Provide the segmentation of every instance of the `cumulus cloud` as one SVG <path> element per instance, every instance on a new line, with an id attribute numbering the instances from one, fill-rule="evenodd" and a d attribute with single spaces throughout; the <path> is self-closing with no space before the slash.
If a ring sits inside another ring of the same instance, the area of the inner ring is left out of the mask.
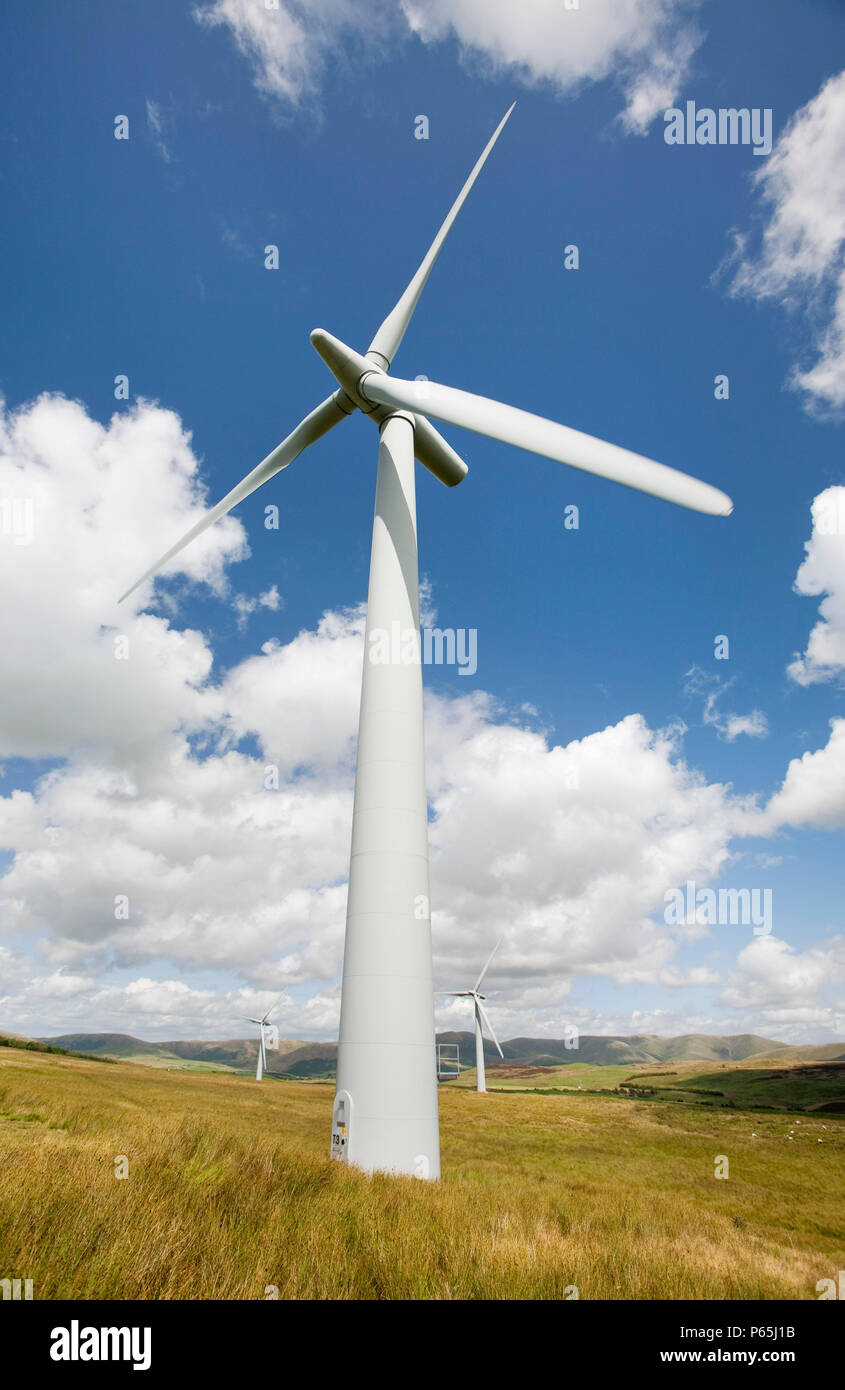
<path id="1" fill-rule="evenodd" d="M 737 234 L 732 257 L 732 292 L 763 300 L 773 299 L 809 316 L 815 361 L 806 367 L 796 366 L 791 377 L 791 385 L 805 393 L 809 404 L 837 409 L 845 405 L 845 192 L 845 72 L 830 77 L 817 95 L 796 113 L 785 128 L 767 161 L 754 175 L 754 184 L 765 210 L 766 221 L 756 250 L 748 233 Z"/>
<path id="2" fill-rule="evenodd" d="M 748 1010 L 778 1025 L 813 1022 L 835 1030 L 845 1026 L 845 1013 L 820 1002 L 825 991 L 842 983 L 845 978 L 845 938 L 838 936 L 827 942 L 812 946 L 804 951 L 797 950 L 785 941 L 770 935 L 758 937 L 739 953 L 735 970 L 730 974 L 722 994 L 723 1002 L 730 1007 Z"/>
<path id="3" fill-rule="evenodd" d="M 0 799 L 0 844 L 15 851 L 14 863 L 0 883 L 4 920 L 17 939 L 34 938 L 50 968 L 136 968 L 164 958 L 189 972 L 198 968 L 231 969 L 255 984 L 332 983 L 340 967 L 351 807 L 352 755 L 361 655 L 360 618 L 354 614 L 324 618 L 319 634 L 300 634 L 286 647 L 271 646 L 226 686 L 222 701 L 260 741 L 261 759 L 231 750 L 196 759 L 183 741 L 175 740 L 167 767 L 133 777 L 102 766 L 67 765 L 44 776 L 34 791 Z M 562 749 L 526 728 L 500 721 L 495 707 L 483 697 L 455 701 L 431 696 L 428 705 L 430 773 L 433 786 L 432 877 L 439 973 L 476 973 L 489 948 L 491 923 L 507 924 L 508 936 L 495 968 L 518 1002 L 562 999 L 575 973 L 608 974 L 619 981 L 660 982 L 670 987 L 706 982 L 701 973 L 682 974 L 673 961 L 678 937 L 649 920 L 670 882 L 715 874 L 726 857 L 733 805 L 724 788 L 709 786 L 683 764 L 671 737 L 651 731 L 638 715 Z M 277 696 L 273 712 L 246 696 L 266 685 Z M 349 699 L 344 705 L 330 700 L 342 677 Z M 277 743 L 280 726 L 294 751 Z"/>
<path id="4" fill-rule="evenodd" d="M 145 1038 L 234 1038 L 248 1035 L 244 1020 L 261 1015 L 274 1002 L 273 1021 L 281 1036 L 298 1037 L 316 1032 L 330 1034 L 337 1029 L 338 997 L 336 988 L 303 1002 L 285 993 L 274 996 L 272 990 L 242 987 L 223 992 L 172 978 L 156 979 L 143 975 L 123 985 L 60 970 L 34 978 L 30 975 L 14 995 L 0 993 L 0 1009 L 13 1005 L 19 1029 L 39 1036 L 91 1031 L 92 1016 L 100 1022 L 100 1030 L 127 1033 Z M 8 990 L 11 980 L 3 975 L 3 988 Z"/>
<path id="5" fill-rule="evenodd" d="M 806 651 L 796 656 L 788 668 L 788 675 L 803 686 L 829 680 L 845 671 L 845 486 L 832 486 L 814 498 L 812 506 L 812 534 L 805 546 L 805 558 L 798 571 L 794 584 L 795 593 L 812 596 L 825 595 L 819 609 L 820 619 L 811 631 Z"/>
<path id="6" fill-rule="evenodd" d="M 270 765 L 279 769 L 281 777 L 288 778 L 299 767 L 317 773 L 325 784 L 350 786 L 354 768 L 354 755 L 363 657 L 364 605 L 351 609 L 323 614 L 315 630 L 304 630 L 284 645 L 274 639 L 264 643 L 259 654 L 247 657 L 230 670 L 219 690 L 221 725 L 226 741 L 235 744 L 248 735 L 255 736 Z"/>
<path id="7" fill-rule="evenodd" d="M 281 0 L 277 9 L 268 9 L 258 0 L 216 0 L 194 10 L 195 18 L 205 26 L 225 26 L 251 65 L 257 89 L 284 107 L 298 106 L 318 92 L 328 58 L 351 41 L 371 50 L 389 41 L 395 44 L 413 33 L 427 45 L 456 39 L 463 58 L 484 72 L 530 85 L 544 84 L 562 95 L 575 94 L 584 84 L 613 78 L 624 92 L 623 128 L 642 134 L 657 113 L 672 105 L 701 37 L 691 19 L 697 0 L 592 0 L 574 7 L 565 0 L 524 0 L 519 6 L 492 3 L 488 0 L 401 0 L 397 9 L 381 0 Z"/>
<path id="8" fill-rule="evenodd" d="M 430 793 L 435 816 L 431 829 L 433 898 L 438 949 L 466 979 L 479 969 L 496 930 L 507 925 L 507 938 L 491 969 L 516 984 L 548 977 L 568 979 L 577 974 L 606 974 L 620 983 L 651 981 L 676 986 L 682 980 L 673 961 L 678 940 L 669 928 L 650 919 L 658 908 L 662 917 L 666 889 L 688 877 L 716 877 L 730 856 L 728 845 L 740 803 L 721 784 L 709 784 L 682 760 L 676 731 L 652 731 L 639 714 L 565 746 L 551 745 L 545 735 L 505 721 L 487 696 L 475 695 L 456 700 L 429 699 L 426 719 Z"/>
<path id="9" fill-rule="evenodd" d="M 132 967 L 163 958 L 186 969 L 228 968 L 286 984 L 306 979 L 335 978 L 342 936 L 351 805 L 349 792 L 299 782 L 295 787 L 267 788 L 261 762 L 233 752 L 200 760 L 174 746 L 167 775 L 132 782 L 105 768 L 71 767 L 55 770 L 40 782 L 35 793 L 19 793 L 15 803 L 0 800 L 0 840 L 16 855 L 0 886 L 6 929 L 20 939 L 34 935 L 49 963 L 77 969 L 83 963 Z"/>
<path id="10" fill-rule="evenodd" d="M 624 91 L 627 103 L 620 117 L 625 130 L 642 135 L 656 114 L 672 106 L 700 37 L 690 19 L 693 7 L 682 0 L 594 0 L 572 9 L 560 0 L 525 0 L 518 5 L 496 5 L 484 0 L 401 0 L 401 7 L 411 28 L 426 43 L 456 37 L 464 56 L 495 75 L 505 74 L 528 85 L 546 84 L 562 95 L 575 94 L 584 84 L 613 77 Z"/>
<path id="11" fill-rule="evenodd" d="M 6 656 L 0 669 L 0 703 L 3 709 L 0 756 L 62 758 L 85 749 L 120 753 L 126 766 L 158 758 L 181 723 L 202 724 L 206 700 L 203 690 L 213 659 L 203 635 L 139 610 L 153 589 L 149 583 L 120 606 L 116 598 L 169 542 L 196 522 L 207 506 L 189 436 L 174 413 L 143 401 L 113 417 L 106 427 L 91 419 L 79 403 L 47 394 L 16 413 L 0 410 L 0 585 L 15 600 L 0 605 L 0 642 Z M 249 553 L 241 521 L 228 516 L 172 562 L 167 571 L 205 584 L 220 595 L 226 592 L 225 566 Z M 32 680 L 36 671 L 47 672 L 47 679 Z"/>
<path id="12" fill-rule="evenodd" d="M 279 1024 L 289 1034 L 331 1036 L 336 1030 L 364 622 L 361 605 L 324 614 L 315 628 L 264 643 L 217 677 L 206 637 L 180 625 L 173 581 L 147 585 L 147 597 L 170 596 L 169 617 L 141 611 L 140 595 L 118 610 L 114 595 L 168 540 L 190 527 L 205 502 L 189 440 L 176 415 L 144 403 L 100 426 L 76 403 L 47 396 L 0 420 L 0 496 L 34 504 L 0 538 L 0 579 L 17 600 L 0 608 L 4 756 L 48 759 L 48 769 L 18 788 L 0 782 L 0 848 L 10 859 L 0 883 L 0 996 L 8 1026 L 40 1032 L 38 990 L 49 1000 L 50 1032 L 100 1026 L 159 1035 L 213 1030 L 219 1037 L 268 990 L 287 993 Z M 563 745 L 538 728 L 530 710 L 509 711 L 481 691 L 459 696 L 429 693 L 426 704 L 436 971 L 443 988 L 471 984 L 498 934 L 506 939 L 490 973 L 505 1030 L 554 1032 L 585 1014 L 571 997 L 573 980 L 591 976 L 680 990 L 713 985 L 713 969 L 681 958 L 691 932 L 663 921 L 664 892 L 684 880 L 713 881 L 731 860 L 735 836 L 802 822 L 843 823 L 845 720 L 825 748 L 794 763 L 765 813 L 687 765 L 679 726 L 656 731 L 638 714 Z M 229 600 L 227 570 L 246 550 L 241 523 L 230 518 L 181 555 L 172 570 Z M 233 983 L 212 988 L 200 978 L 206 970 Z M 128 642 L 128 657 L 118 659 L 115 638 Z"/>
<path id="13" fill-rule="evenodd" d="M 845 719 L 837 718 L 830 721 L 831 733 L 828 743 L 821 749 L 806 752 L 799 758 L 791 760 L 781 787 L 772 797 L 757 821 L 759 833 L 769 833 L 786 826 L 810 825 L 830 829 L 845 828 Z"/>

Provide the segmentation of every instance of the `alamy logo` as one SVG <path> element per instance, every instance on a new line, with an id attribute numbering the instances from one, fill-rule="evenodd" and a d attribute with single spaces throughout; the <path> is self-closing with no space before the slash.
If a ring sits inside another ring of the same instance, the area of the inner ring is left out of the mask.
<path id="1" fill-rule="evenodd" d="M 33 1279 L 22 1280 L 18 1278 L 13 1279 L 3 1278 L 0 1282 L 0 1288 L 3 1300 L 28 1301 L 33 1301 Z"/>
<path id="2" fill-rule="evenodd" d="M 664 111 L 664 139 L 667 144 L 682 145 L 752 145 L 754 156 L 770 155 L 772 147 L 772 108 L 746 108 L 696 108 L 696 101 L 686 101 L 685 109 L 671 108 Z"/>
<path id="3" fill-rule="evenodd" d="M 383 628 L 373 628 L 367 633 L 368 659 L 372 665 L 419 665 L 421 661 L 427 665 L 458 665 L 460 676 L 471 676 L 477 672 L 477 629 L 454 629 L 424 628 L 421 633 L 414 628 L 402 629 L 399 620 L 393 620 L 390 630 Z"/>
<path id="4" fill-rule="evenodd" d="M 770 934 L 772 929 L 772 889 L 696 889 L 695 881 L 688 881 L 683 890 L 679 888 L 667 890 L 664 894 L 664 920 L 667 926 L 695 922 L 701 925 L 736 925 L 753 926 L 754 935 Z"/>
<path id="5" fill-rule="evenodd" d="M 151 1328 L 119 1327 L 100 1328 L 80 1325 L 78 1320 L 72 1320 L 69 1327 L 56 1327 L 52 1329 L 50 1355 L 54 1361 L 132 1361 L 134 1370 L 148 1370 L 151 1363 Z"/>

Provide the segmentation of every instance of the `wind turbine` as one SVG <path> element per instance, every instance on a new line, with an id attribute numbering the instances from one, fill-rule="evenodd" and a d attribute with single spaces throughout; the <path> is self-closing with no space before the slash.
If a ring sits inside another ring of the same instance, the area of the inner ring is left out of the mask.
<path id="1" fill-rule="evenodd" d="M 705 513 L 727 516 L 733 508 L 729 498 L 714 487 L 634 453 L 505 404 L 427 381 L 407 382 L 387 374 L 425 284 L 450 229 L 514 107 L 509 109 L 488 142 L 410 283 L 377 332 L 364 357 L 319 328 L 311 334 L 311 342 L 335 376 L 339 388 L 302 420 L 288 437 L 160 558 L 127 592 L 131 593 L 202 532 L 290 463 L 311 444 L 358 409 L 380 427 L 380 436 L 360 711 L 342 989 L 337 1080 L 330 1153 L 369 1172 L 383 1170 L 435 1179 L 440 1171 L 431 945 L 414 466 L 414 457 L 448 487 L 462 482 L 468 467 L 425 417 L 429 415 Z M 371 637 L 397 630 L 412 637 L 398 661 L 374 661 Z"/>
<path id="2" fill-rule="evenodd" d="M 259 1025 L 259 1041 L 256 1074 L 256 1080 L 261 1081 L 267 1068 L 265 1037 L 265 1031 L 270 1016 L 280 1002 L 277 1000 L 267 1011 L 262 1018 L 250 1018 L 246 1021 Z"/>
<path id="3" fill-rule="evenodd" d="M 475 1036 L 477 1079 L 477 1092 L 487 1093 L 483 1038 L 483 1028 L 486 1028 L 501 1057 L 504 1055 L 482 1003 L 486 996 L 479 993 L 480 987 L 491 963 L 504 938 L 500 938 L 487 960 L 473 988 L 468 991 L 456 991 L 448 992 L 452 998 L 472 998 L 474 1006 Z"/>

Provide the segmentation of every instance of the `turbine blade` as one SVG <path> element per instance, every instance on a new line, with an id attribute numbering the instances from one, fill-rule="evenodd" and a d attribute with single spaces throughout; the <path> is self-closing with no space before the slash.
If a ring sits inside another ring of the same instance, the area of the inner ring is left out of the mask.
<path id="1" fill-rule="evenodd" d="M 504 938 L 502 935 L 498 940 L 490 954 L 478 978 L 474 987 L 474 992 L 477 992 L 497 951 L 500 947 Z"/>
<path id="2" fill-rule="evenodd" d="M 267 1011 L 260 1022 L 266 1023 L 270 1016 L 280 1004 L 284 996 L 284 990 Z"/>
<path id="3" fill-rule="evenodd" d="M 340 393 L 336 392 L 313 411 L 251 472 L 143 574 L 121 597 L 120 603 L 158 571 L 194 539 L 263 484 L 288 465 L 308 446 L 330 430 L 351 412 L 342 408 L 337 399 Z"/>
<path id="4" fill-rule="evenodd" d="M 467 465 L 424 416 L 414 415 L 414 447 L 415 457 L 444 485 L 452 487 L 461 482 L 468 472 Z"/>
<path id="5" fill-rule="evenodd" d="M 476 1005 L 483 1025 L 497 1049 L 503 1059 L 503 1053 L 489 1019 L 480 1000 L 476 999 Z"/>
<path id="6" fill-rule="evenodd" d="M 481 154 L 415 274 L 397 303 L 378 330 L 368 350 L 368 356 L 375 353 L 382 359 L 384 367 L 388 368 L 400 345 L 423 289 L 449 232 L 509 117 L 516 103 L 513 103 L 500 122 Z"/>
<path id="7" fill-rule="evenodd" d="M 428 381 L 405 381 L 374 370 L 363 377 L 358 388 L 362 396 L 376 403 L 432 416 L 445 422 L 527 450 L 695 510 L 712 515 L 729 515 L 734 507 L 731 499 L 717 488 L 681 472 L 623 448 L 501 402 Z"/>

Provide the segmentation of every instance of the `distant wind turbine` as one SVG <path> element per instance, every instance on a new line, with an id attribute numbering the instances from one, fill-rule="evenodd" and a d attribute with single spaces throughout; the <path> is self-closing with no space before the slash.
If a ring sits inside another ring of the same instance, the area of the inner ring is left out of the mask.
<path id="1" fill-rule="evenodd" d="M 432 977 L 427 801 L 425 777 L 414 457 L 449 488 L 462 482 L 468 466 L 425 417 L 430 416 L 703 513 L 725 517 L 733 510 L 730 498 L 716 488 L 638 454 L 506 404 L 424 380 L 404 381 L 388 374 L 423 289 L 453 223 L 511 113 L 511 107 L 495 130 L 410 282 L 363 356 L 320 328 L 313 331 L 310 340 L 337 381 L 337 389 L 298 424 L 290 434 L 132 585 L 124 598 L 211 525 L 296 459 L 306 448 L 358 410 L 378 425 L 380 436 L 358 738 L 337 1070 L 330 1153 L 368 1172 L 380 1170 L 437 1180 L 441 1176 Z M 348 255 L 344 222 L 354 210 L 336 212 L 338 260 L 326 273 L 357 280 L 369 295 L 380 274 L 383 217 L 375 221 L 371 275 Z M 402 633 L 402 658 L 384 663 L 374 655 L 382 634 Z M 547 348 L 541 339 L 528 346 L 545 361 Z M 402 198 L 396 187 L 384 187 L 386 199 Z M 334 499 L 324 495 L 322 506 L 330 512 Z M 529 482 L 521 460 L 522 487 Z"/>
<path id="2" fill-rule="evenodd" d="M 483 1093 L 487 1092 L 484 1054 L 483 1027 L 487 1031 L 503 1059 L 503 1053 L 482 1003 L 486 996 L 479 993 L 480 987 L 491 963 L 502 942 L 500 937 L 487 960 L 473 988 L 468 991 L 454 991 L 448 992 L 451 997 L 472 999 L 474 1008 L 477 1084 L 477 1091 Z"/>
<path id="3" fill-rule="evenodd" d="M 265 1029 L 268 1025 L 268 1021 L 271 1014 L 281 1001 L 277 1000 L 268 1010 L 262 1018 L 250 1018 L 246 1020 L 259 1026 L 259 1042 L 256 1075 L 256 1080 L 261 1081 L 267 1068 L 265 1037 Z"/>

